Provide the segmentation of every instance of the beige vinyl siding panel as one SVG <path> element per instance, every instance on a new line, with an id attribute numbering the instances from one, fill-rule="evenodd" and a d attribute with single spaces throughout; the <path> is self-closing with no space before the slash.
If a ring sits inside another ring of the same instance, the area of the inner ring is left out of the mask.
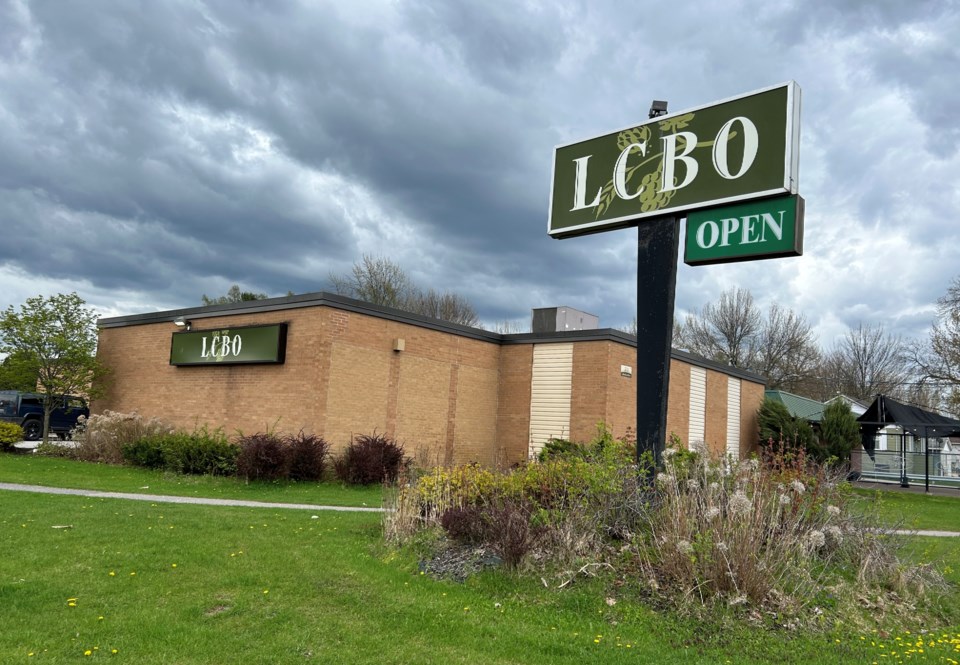
<path id="1" fill-rule="evenodd" d="M 563 344 L 539 344 L 534 346 L 533 355 L 530 416 L 530 455 L 536 454 L 549 439 L 569 437 L 570 429 L 573 363 L 573 343 Z"/>
<path id="2" fill-rule="evenodd" d="M 699 367 L 690 367 L 690 376 L 689 417 L 689 429 L 687 441 L 687 447 L 691 450 L 705 450 L 706 399 L 706 369 Z"/>
<path id="3" fill-rule="evenodd" d="M 728 377 L 727 404 L 727 442 L 726 449 L 728 455 L 735 459 L 739 459 L 740 449 L 740 438 L 741 434 L 740 425 L 741 401 L 741 383 L 740 379 L 733 377 Z"/>

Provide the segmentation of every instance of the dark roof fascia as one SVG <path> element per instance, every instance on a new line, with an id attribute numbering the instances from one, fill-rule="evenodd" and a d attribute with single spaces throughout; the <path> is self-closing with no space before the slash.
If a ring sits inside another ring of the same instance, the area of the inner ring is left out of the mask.
<path id="1" fill-rule="evenodd" d="M 684 350 L 673 349 L 672 353 L 672 357 L 690 364 L 713 370 L 766 386 L 766 378 L 760 375 L 741 368 L 725 364 L 711 360 Z"/>
<path id="2" fill-rule="evenodd" d="M 312 293 L 233 303 L 186 308 L 98 319 L 98 328 L 113 328 L 173 322 L 180 317 L 195 322 L 202 319 L 234 315 L 264 313 L 311 307 L 324 306 L 483 341 L 505 345 L 551 343 L 579 341 L 609 341 L 637 348 L 636 336 L 611 328 L 544 333 L 502 334 L 422 316 L 396 309 L 377 305 L 339 295 L 321 291 Z M 706 359 L 686 351 L 672 349 L 672 358 L 757 383 L 766 384 L 765 378 L 742 369 Z"/>
<path id="3" fill-rule="evenodd" d="M 326 292 L 316 292 L 291 296 L 181 309 L 118 317 L 102 318 L 98 321 L 98 328 L 110 328 L 171 322 L 180 317 L 193 321 L 216 317 L 245 314 L 255 314 L 321 306 L 362 314 L 480 340 L 500 343 L 503 336 L 497 333 L 431 318 Z"/>

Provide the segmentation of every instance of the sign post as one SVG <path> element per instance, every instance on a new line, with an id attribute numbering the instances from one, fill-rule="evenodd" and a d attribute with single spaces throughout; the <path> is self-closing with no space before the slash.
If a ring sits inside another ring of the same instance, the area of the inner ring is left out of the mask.
<path id="1" fill-rule="evenodd" d="M 555 148 L 547 234 L 559 239 L 634 226 L 638 227 L 637 356 L 637 429 L 638 459 L 646 451 L 651 451 L 657 472 L 666 436 L 666 420 L 680 216 L 688 214 L 686 260 L 693 265 L 802 254 L 802 200 L 797 196 L 800 88 L 792 81 L 686 111 L 653 117 L 638 125 Z M 736 209 L 711 210 L 736 204 Z M 774 204 L 763 200 L 781 196 Z"/>

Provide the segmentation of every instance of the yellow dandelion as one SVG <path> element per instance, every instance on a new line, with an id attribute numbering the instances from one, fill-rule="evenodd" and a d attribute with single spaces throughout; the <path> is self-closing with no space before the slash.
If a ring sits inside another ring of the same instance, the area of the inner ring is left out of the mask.
<path id="1" fill-rule="evenodd" d="M 107 574 L 112 577 L 116 575 L 115 571 L 111 571 Z"/>
<path id="2" fill-rule="evenodd" d="M 264 593 L 265 595 L 269 593 L 269 590 L 268 589 L 264 589 L 263 591 L 263 595 Z"/>
<path id="3" fill-rule="evenodd" d="M 177 564 L 175 563 L 173 563 L 171 564 L 172 568 L 177 568 Z"/>
<path id="4" fill-rule="evenodd" d="M 113 654 L 117 654 L 118 653 L 118 649 L 115 648 L 111 650 L 112 655 Z"/>
<path id="5" fill-rule="evenodd" d="M 92 655 L 92 651 L 88 649 L 89 650 L 84 651 L 84 656 L 90 656 Z"/>

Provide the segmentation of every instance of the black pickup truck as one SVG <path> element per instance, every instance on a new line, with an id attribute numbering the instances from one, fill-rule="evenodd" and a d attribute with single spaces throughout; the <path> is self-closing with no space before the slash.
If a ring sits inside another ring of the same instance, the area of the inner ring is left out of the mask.
<path id="1" fill-rule="evenodd" d="M 44 395 L 14 391 L 0 391 L 0 421 L 13 422 L 23 427 L 25 440 L 38 440 L 42 437 L 44 411 L 43 406 Z M 52 413 L 50 421 L 50 431 L 62 438 L 67 438 L 76 425 L 80 416 L 89 417 L 89 408 L 81 397 L 65 396 Z"/>

